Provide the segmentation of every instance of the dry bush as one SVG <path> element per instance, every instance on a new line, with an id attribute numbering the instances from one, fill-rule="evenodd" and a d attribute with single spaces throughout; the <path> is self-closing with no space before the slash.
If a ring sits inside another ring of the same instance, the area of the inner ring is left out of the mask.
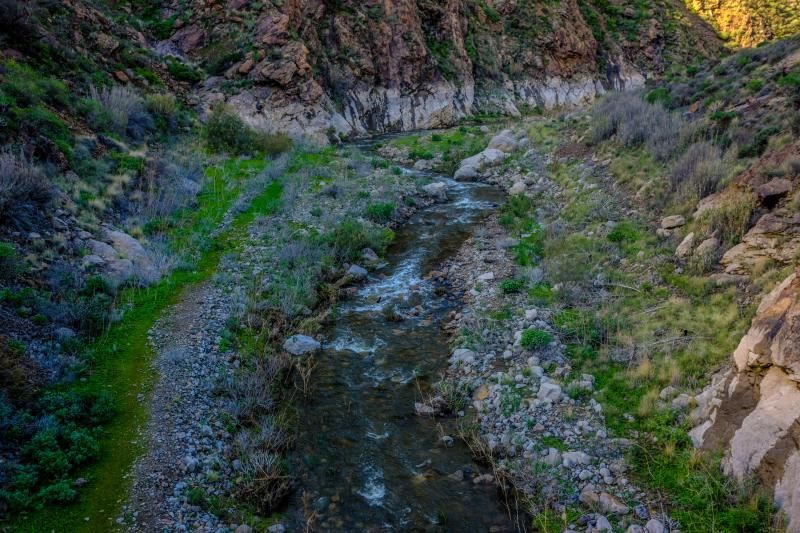
<path id="1" fill-rule="evenodd" d="M 242 482 L 237 485 L 236 493 L 239 497 L 255 506 L 258 511 L 267 515 L 273 512 L 284 500 L 291 490 L 291 478 L 283 470 L 281 456 L 275 453 L 264 451 L 255 451 L 242 459 Z"/>
<path id="2" fill-rule="evenodd" d="M 680 158 L 675 162 L 670 173 L 670 183 L 672 191 L 677 192 L 683 197 L 698 200 L 703 198 L 717 191 L 721 183 L 725 181 L 732 169 L 732 162 L 724 156 L 721 149 L 706 141 L 693 143 Z"/>
<path id="3" fill-rule="evenodd" d="M 114 86 L 110 88 L 97 89 L 94 85 L 90 89 L 90 98 L 96 102 L 103 110 L 107 115 L 110 121 L 110 125 L 115 132 L 119 134 L 126 134 L 131 123 L 132 119 L 139 119 L 145 111 L 144 101 L 134 90 L 126 86 Z"/>
<path id="4" fill-rule="evenodd" d="M 264 363 L 251 372 L 244 372 L 237 374 L 229 385 L 228 391 L 231 399 L 229 409 L 232 415 L 239 419 L 248 420 L 256 423 L 262 414 L 272 412 L 276 406 L 276 402 L 271 390 L 274 381 L 279 371 L 275 366 Z"/>
<path id="5" fill-rule="evenodd" d="M 600 142 L 614 137 L 625 146 L 631 148 L 645 146 L 660 161 L 667 161 L 675 154 L 686 134 L 687 123 L 679 116 L 666 110 L 661 104 L 649 104 L 643 101 L 639 92 L 615 92 L 607 95 L 594 109 L 592 120 L 592 137 L 594 142 Z"/>
<path id="6" fill-rule="evenodd" d="M 15 211 L 29 207 L 39 207 L 46 203 L 52 197 L 52 190 L 43 170 L 20 152 L 15 152 L 8 148 L 4 148 L 0 153 L 0 219 L 13 216 Z"/>
<path id="7" fill-rule="evenodd" d="M 201 165 L 196 160 L 179 157 L 172 154 L 159 156 L 149 160 L 146 168 L 139 178 L 138 188 L 141 193 L 141 200 L 139 206 L 139 214 L 144 220 L 148 221 L 168 216 L 178 210 L 187 207 L 193 203 L 203 184 L 204 174 Z"/>

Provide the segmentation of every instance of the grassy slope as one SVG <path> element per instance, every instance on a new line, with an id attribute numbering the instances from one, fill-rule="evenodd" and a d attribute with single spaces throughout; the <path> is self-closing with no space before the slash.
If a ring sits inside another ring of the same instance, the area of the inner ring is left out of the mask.
<path id="1" fill-rule="evenodd" d="M 150 365 L 153 354 L 147 339 L 147 333 L 164 311 L 178 300 L 186 289 L 210 278 L 215 271 L 221 255 L 234 249 L 243 238 L 248 224 L 258 216 L 271 212 L 279 204 L 281 189 L 279 182 L 272 182 L 252 200 L 249 208 L 237 215 L 230 227 L 207 243 L 193 269 L 178 270 L 148 289 L 128 289 L 121 297 L 121 301 L 129 303 L 131 307 L 121 322 L 113 326 L 92 348 L 95 355 L 95 369 L 90 379 L 78 386 L 85 388 L 113 390 L 118 398 L 118 414 L 104 430 L 101 446 L 102 454 L 99 460 L 82 474 L 90 483 L 82 492 L 80 501 L 75 505 L 48 509 L 20 516 L 12 525 L 15 530 L 36 532 L 41 531 L 94 531 L 107 529 L 113 522 L 125 501 L 129 484 L 127 475 L 134 460 L 144 449 L 139 433 L 147 418 L 147 403 L 139 401 L 138 396 L 149 391 L 155 375 Z M 195 234 L 208 239 L 210 231 L 218 225 L 241 192 L 248 178 L 266 167 L 263 159 L 241 161 L 230 160 L 219 166 L 210 168 L 208 174 L 211 179 L 199 198 L 199 204 L 175 231 L 173 242 L 182 249 Z"/>
<path id="2" fill-rule="evenodd" d="M 596 399 L 603 404 L 610 436 L 629 438 L 635 443 L 628 458 L 633 470 L 627 475 L 664 505 L 667 513 L 679 521 L 683 531 L 763 531 L 769 529 L 772 509 L 769 497 L 739 486 L 720 474 L 719 457 L 697 453 L 686 435 L 692 424 L 691 419 L 658 399 L 658 393 L 669 384 L 690 395 L 706 385 L 711 374 L 725 364 L 753 314 L 752 306 L 742 306 L 742 296 L 735 287 L 717 287 L 701 273 L 679 270 L 673 261 L 674 245 L 656 238 L 649 210 L 638 217 L 623 210 L 609 211 L 609 206 L 625 205 L 624 192 L 614 194 L 609 182 L 598 182 L 596 173 L 586 181 L 598 183 L 596 189 L 582 185 L 582 162 L 591 159 L 591 153 L 548 165 L 547 176 L 562 187 L 563 193 L 556 201 L 546 195 L 534 201 L 529 210 L 507 207 L 504 221 L 513 233 L 541 222 L 553 223 L 550 217 L 540 221 L 534 208 L 542 207 L 560 219 L 563 227 L 557 235 L 546 232 L 540 243 L 545 282 L 528 288 L 532 304 L 549 309 L 569 351 L 573 377 L 585 372 L 596 376 Z M 581 136 L 588 125 L 585 121 L 567 122 L 550 121 L 534 125 L 531 137 L 539 137 L 539 150 L 552 153 L 554 147 Z M 621 168 L 636 172 L 637 152 L 620 149 L 610 167 L 615 183 L 630 179 Z M 546 531 L 562 531 L 567 524 L 557 517 L 541 515 L 536 524 Z M 552 288 L 562 283 L 586 287 L 573 295 Z M 592 286 L 598 275 L 607 282 L 604 297 Z M 606 224 L 608 218 L 617 222 L 612 232 Z M 780 279 L 780 272 L 769 272 L 770 279 Z M 662 179 L 662 172 L 651 174 L 650 179 Z"/>

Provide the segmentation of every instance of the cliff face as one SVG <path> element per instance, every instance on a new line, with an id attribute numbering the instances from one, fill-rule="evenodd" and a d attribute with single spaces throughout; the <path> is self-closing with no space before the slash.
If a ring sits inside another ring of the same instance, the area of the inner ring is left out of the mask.
<path id="1" fill-rule="evenodd" d="M 687 6 L 716 28 L 719 33 L 739 46 L 754 46 L 764 41 L 788 36 L 800 32 L 800 0 L 686 0 Z"/>
<path id="2" fill-rule="evenodd" d="M 797 489 L 800 484 L 800 278 L 796 271 L 761 301 L 755 320 L 734 353 L 734 365 L 727 373 L 715 379 L 713 386 L 697 397 L 698 403 L 696 414 L 703 422 L 690 433 L 697 444 L 709 450 L 725 449 L 724 470 L 742 482 L 753 475 L 765 486 L 774 489 L 775 499 L 789 518 L 791 531 L 800 531 L 800 496 Z"/>
<path id="3" fill-rule="evenodd" d="M 680 6 L 658 1 L 645 8 L 632 1 L 610 3 L 589 1 L 539 2 L 532 0 L 389 0 L 353 1 L 291 0 L 264 4 L 242 0 L 194 0 L 190 11 L 178 4 L 160 12 L 161 20 L 173 25 L 160 49 L 195 61 L 211 74 L 199 96 L 206 105 L 226 100 L 254 125 L 267 130 L 284 130 L 293 135 L 334 136 L 443 126 L 476 111 L 496 111 L 515 114 L 524 106 L 549 107 L 581 103 L 610 88 L 641 86 L 647 74 L 661 71 L 668 60 L 689 54 L 718 52 L 719 43 Z"/>

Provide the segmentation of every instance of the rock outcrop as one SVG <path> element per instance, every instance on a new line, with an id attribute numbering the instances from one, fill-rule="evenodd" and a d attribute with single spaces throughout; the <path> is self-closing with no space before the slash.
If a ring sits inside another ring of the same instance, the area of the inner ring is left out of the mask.
<path id="1" fill-rule="evenodd" d="M 711 387 L 696 397 L 698 406 L 693 415 L 702 422 L 690 433 L 696 445 L 709 450 L 724 449 L 723 469 L 741 482 L 754 475 L 763 485 L 774 489 L 776 500 L 790 519 L 790 531 L 800 531 L 800 277 L 796 271 L 763 299 L 750 328 L 733 354 L 734 364 L 726 374 L 715 377 Z"/>
<path id="2" fill-rule="evenodd" d="M 184 2 L 163 9 L 164 18 L 180 13 L 191 13 L 158 49 L 175 52 L 201 64 L 214 75 L 204 82 L 199 98 L 207 106 L 224 100 L 256 127 L 323 139 L 377 132 L 443 127 L 477 111 L 495 111 L 517 116 L 526 107 L 548 108 L 587 102 L 606 90 L 642 86 L 648 73 L 662 71 L 667 60 L 691 48 L 693 54 L 719 50 L 717 39 L 699 28 L 687 11 L 680 15 L 656 6 L 642 11 L 634 1 L 624 0 L 611 8 L 604 2 L 568 0 L 556 3 L 490 0 L 486 2 L 411 0 L 325 2 L 321 0 L 293 0 L 280 3 L 228 2 L 227 8 L 212 0 L 193 0 L 190 11 Z M 607 27 L 623 24 L 638 31 L 609 33 Z M 666 39 L 664 26 L 674 23 L 672 39 Z"/>

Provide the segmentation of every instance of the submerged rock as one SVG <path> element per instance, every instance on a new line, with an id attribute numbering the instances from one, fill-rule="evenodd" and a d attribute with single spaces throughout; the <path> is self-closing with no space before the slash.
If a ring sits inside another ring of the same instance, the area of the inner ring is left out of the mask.
<path id="1" fill-rule="evenodd" d="M 286 339 L 283 345 L 284 350 L 285 350 L 292 355 L 300 357 L 301 356 L 306 356 L 315 354 L 321 351 L 321 343 L 309 336 L 297 334 Z"/>

